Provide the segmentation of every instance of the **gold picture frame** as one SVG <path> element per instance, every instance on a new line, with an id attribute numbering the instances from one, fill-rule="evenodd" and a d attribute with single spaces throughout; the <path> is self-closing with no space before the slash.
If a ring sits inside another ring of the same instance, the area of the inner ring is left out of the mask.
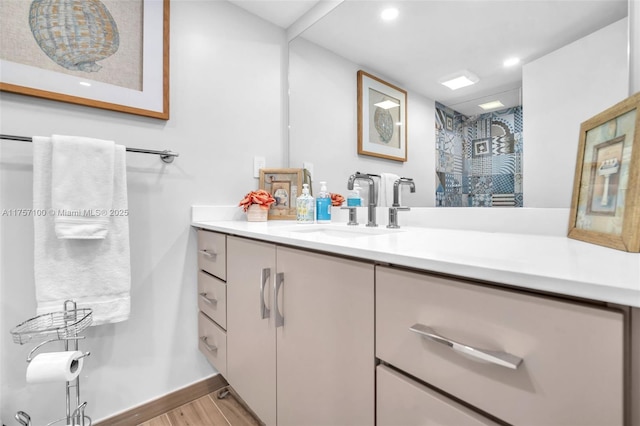
<path id="1" fill-rule="evenodd" d="M 407 95 L 406 91 L 360 69 L 357 73 L 358 147 L 358 154 L 404 162 L 407 162 Z"/>
<path id="2" fill-rule="evenodd" d="M 578 153 L 571 205 L 568 237 L 587 242 L 629 252 L 640 252 L 640 94 L 639 92 L 586 121 L 581 124 Z"/>
<path id="3" fill-rule="evenodd" d="M 9 92 L 75 104 L 167 120 L 169 116 L 169 44 L 170 0 L 143 0 L 139 2 L 124 2 L 117 0 L 102 0 L 87 4 L 82 9 L 40 7 L 34 2 L 7 2 L 0 20 L 0 36 L 11 41 L 3 44 L 3 53 L 0 57 L 1 78 L 0 91 Z"/>
<path id="4" fill-rule="evenodd" d="M 303 169 L 289 168 L 285 169 L 260 169 L 259 188 L 268 191 L 277 201 L 271 205 L 268 212 L 268 219 L 273 220 L 296 220 L 296 198 L 302 193 L 303 175 Z"/>

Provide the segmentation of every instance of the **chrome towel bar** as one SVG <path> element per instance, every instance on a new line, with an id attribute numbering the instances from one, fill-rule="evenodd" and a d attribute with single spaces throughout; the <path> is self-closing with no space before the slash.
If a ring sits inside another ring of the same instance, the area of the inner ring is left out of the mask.
<path id="1" fill-rule="evenodd" d="M 162 160 L 166 163 L 172 163 L 175 157 L 179 157 L 179 153 L 168 150 L 161 151 L 155 150 L 142 149 L 126 147 L 126 151 L 139 153 L 159 155 Z M 26 142 L 31 142 L 33 141 L 32 137 L 17 136 L 11 135 L 0 134 L 0 139 L 17 141 Z"/>

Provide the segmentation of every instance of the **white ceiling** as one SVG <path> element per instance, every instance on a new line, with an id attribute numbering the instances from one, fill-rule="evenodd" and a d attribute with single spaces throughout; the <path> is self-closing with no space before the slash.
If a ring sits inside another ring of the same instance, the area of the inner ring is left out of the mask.
<path id="1" fill-rule="evenodd" d="M 477 104 L 498 98 L 508 106 L 520 104 L 521 65 L 509 69 L 503 68 L 502 61 L 511 56 L 519 56 L 524 63 L 534 60 L 622 18 L 627 15 L 627 0 L 396 0 L 345 0 L 333 10 L 304 31 L 301 36 L 346 58 L 367 70 L 393 82 L 399 86 L 443 103 L 467 115 L 482 113 Z M 283 28 L 287 29 L 317 4 L 317 0 L 230 0 L 235 4 Z M 443 77 L 464 69 L 469 70 L 481 79 L 477 84 L 453 92 L 437 82 Z M 399 18 L 392 22 L 382 22 L 379 18 L 380 11 L 391 4 L 400 10 Z"/>
<path id="2" fill-rule="evenodd" d="M 289 27 L 320 1 L 318 0 L 228 0 L 231 2 L 255 15 L 260 17 L 284 29 Z"/>

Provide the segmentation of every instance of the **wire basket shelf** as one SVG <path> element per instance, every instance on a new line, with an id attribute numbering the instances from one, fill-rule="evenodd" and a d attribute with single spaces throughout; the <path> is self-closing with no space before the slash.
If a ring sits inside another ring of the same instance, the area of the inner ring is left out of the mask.
<path id="1" fill-rule="evenodd" d="M 75 337 L 92 323 L 92 309 L 88 308 L 81 308 L 39 315 L 24 322 L 13 328 L 10 332 L 15 343 L 24 344 L 33 341 L 49 339 L 65 339 Z"/>

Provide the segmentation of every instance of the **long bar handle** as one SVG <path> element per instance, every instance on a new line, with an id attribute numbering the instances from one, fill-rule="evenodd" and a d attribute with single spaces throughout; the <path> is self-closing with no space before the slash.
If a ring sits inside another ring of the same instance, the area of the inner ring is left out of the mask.
<path id="1" fill-rule="evenodd" d="M 215 250 L 211 250 L 203 249 L 198 251 L 206 257 L 213 258 L 217 256 L 217 252 Z"/>
<path id="2" fill-rule="evenodd" d="M 284 317 L 280 313 L 278 305 L 278 295 L 280 287 L 284 284 L 284 273 L 276 273 L 276 279 L 274 283 L 274 302 L 275 320 L 275 324 L 276 328 L 284 325 Z"/>
<path id="3" fill-rule="evenodd" d="M 214 298 L 206 297 L 209 295 L 205 292 L 201 292 L 203 293 L 199 293 L 199 296 L 207 303 L 211 305 L 213 305 L 217 304 L 218 300 Z"/>
<path id="4" fill-rule="evenodd" d="M 200 339 L 201 341 L 209 352 L 217 352 L 218 349 L 217 346 L 212 345 L 207 342 L 207 336 L 201 336 Z"/>
<path id="5" fill-rule="evenodd" d="M 270 310 L 266 307 L 264 295 L 264 291 L 268 281 L 269 281 L 271 268 L 263 268 L 261 272 L 260 289 L 260 314 L 262 319 L 266 319 L 270 317 Z"/>
<path id="6" fill-rule="evenodd" d="M 454 341 L 438 334 L 429 327 L 418 323 L 410 327 L 409 330 L 420 335 L 429 340 L 448 346 L 453 350 L 468 356 L 475 360 L 487 362 L 512 369 L 517 369 L 523 360 L 520 358 L 509 353 L 476 348 L 465 344 Z"/>

